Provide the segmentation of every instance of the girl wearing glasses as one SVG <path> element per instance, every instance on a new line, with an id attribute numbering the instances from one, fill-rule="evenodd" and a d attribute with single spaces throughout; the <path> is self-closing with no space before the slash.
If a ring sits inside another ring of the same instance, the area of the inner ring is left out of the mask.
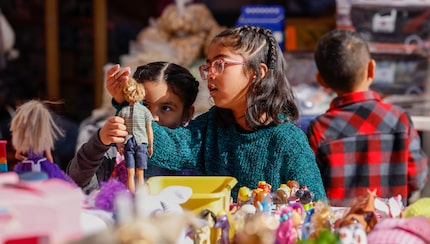
<path id="1" fill-rule="evenodd" d="M 192 168 L 205 175 L 226 175 L 235 177 L 239 182 L 232 191 L 232 196 L 236 199 L 238 189 L 242 186 L 257 188 L 258 182 L 263 180 L 275 187 L 290 180 L 296 180 L 301 186 L 306 186 L 315 193 L 315 200 L 325 200 L 326 196 L 314 154 L 303 131 L 293 123 L 298 117 L 298 112 L 291 87 L 286 77 L 286 64 L 283 54 L 270 30 L 258 27 L 242 26 L 228 29 L 215 36 L 208 48 L 207 63 L 200 67 L 201 78 L 207 80 L 209 92 L 215 104 L 209 111 L 191 120 L 188 126 L 171 129 L 154 124 L 154 152 L 149 164 L 174 170 Z M 116 101 L 124 101 L 123 97 L 107 83 L 108 90 Z M 120 88 L 125 82 L 109 81 L 116 82 Z"/>

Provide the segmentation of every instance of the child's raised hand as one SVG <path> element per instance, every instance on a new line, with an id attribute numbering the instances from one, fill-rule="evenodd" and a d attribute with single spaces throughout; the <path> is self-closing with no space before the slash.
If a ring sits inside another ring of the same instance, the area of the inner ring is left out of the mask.
<path id="1" fill-rule="evenodd" d="M 128 67 L 120 68 L 120 64 L 117 64 L 113 66 L 107 71 L 106 80 L 106 87 L 107 91 L 111 94 L 113 98 L 116 102 L 121 103 L 125 100 L 122 91 L 122 89 L 128 77 L 131 73 L 130 67 Z"/>
<path id="2" fill-rule="evenodd" d="M 99 132 L 99 137 L 101 141 L 104 145 L 109 145 L 112 143 L 122 143 L 125 141 L 125 137 L 129 134 L 126 130 L 125 120 L 121 117 L 115 116 L 111 116 L 106 122 Z"/>

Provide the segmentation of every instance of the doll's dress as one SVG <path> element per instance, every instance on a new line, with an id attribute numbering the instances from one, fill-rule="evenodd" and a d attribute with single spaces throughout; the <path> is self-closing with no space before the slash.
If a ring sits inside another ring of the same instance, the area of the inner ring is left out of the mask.
<path id="1" fill-rule="evenodd" d="M 61 170 L 57 164 L 49 161 L 42 155 L 34 154 L 31 150 L 28 154 L 27 159 L 17 163 L 14 167 L 14 171 L 18 173 L 31 172 L 45 172 L 49 178 L 57 178 L 65 181 L 77 187 L 76 183 L 62 170 Z"/>

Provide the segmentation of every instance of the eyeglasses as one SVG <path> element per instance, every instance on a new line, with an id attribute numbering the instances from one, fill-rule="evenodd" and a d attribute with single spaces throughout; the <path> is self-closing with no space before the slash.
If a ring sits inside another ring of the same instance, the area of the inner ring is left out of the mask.
<path id="1" fill-rule="evenodd" d="M 199 65 L 199 69 L 200 75 L 203 80 L 207 80 L 208 78 L 209 72 L 216 76 L 220 75 L 224 72 L 225 64 L 232 65 L 241 65 L 245 64 L 245 62 L 223 58 L 220 58 L 215 60 L 208 64 L 204 64 L 200 66 Z"/>

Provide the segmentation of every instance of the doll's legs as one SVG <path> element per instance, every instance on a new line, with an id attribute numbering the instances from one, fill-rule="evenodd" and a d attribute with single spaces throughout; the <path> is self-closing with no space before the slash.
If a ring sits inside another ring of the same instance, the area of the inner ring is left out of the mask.
<path id="1" fill-rule="evenodd" d="M 135 192 L 135 179 L 134 181 L 135 173 L 135 169 L 133 168 L 127 168 L 128 177 L 127 178 L 127 185 L 128 189 L 132 192 Z"/>
<path id="2" fill-rule="evenodd" d="M 137 183 L 139 184 L 143 184 L 144 182 L 144 169 L 148 168 L 147 167 L 148 158 L 147 145 L 148 144 L 138 144 L 140 145 L 136 145 L 136 154 L 135 152 L 136 167 Z"/>
<path id="3" fill-rule="evenodd" d="M 135 173 L 137 177 L 137 184 L 144 184 L 144 171 L 147 167 L 148 155 L 147 148 L 147 144 L 136 144 L 134 137 L 133 137 L 128 140 L 124 146 L 124 156 L 127 168 L 128 175 L 127 180 L 127 186 L 130 191 L 135 192 Z"/>
<path id="4" fill-rule="evenodd" d="M 127 185 L 128 189 L 132 192 L 135 192 L 135 179 L 134 181 L 135 175 L 135 166 L 136 168 L 135 161 L 135 155 L 134 157 L 136 144 L 134 138 L 130 138 L 126 143 L 124 146 L 124 157 L 127 169 Z"/>

